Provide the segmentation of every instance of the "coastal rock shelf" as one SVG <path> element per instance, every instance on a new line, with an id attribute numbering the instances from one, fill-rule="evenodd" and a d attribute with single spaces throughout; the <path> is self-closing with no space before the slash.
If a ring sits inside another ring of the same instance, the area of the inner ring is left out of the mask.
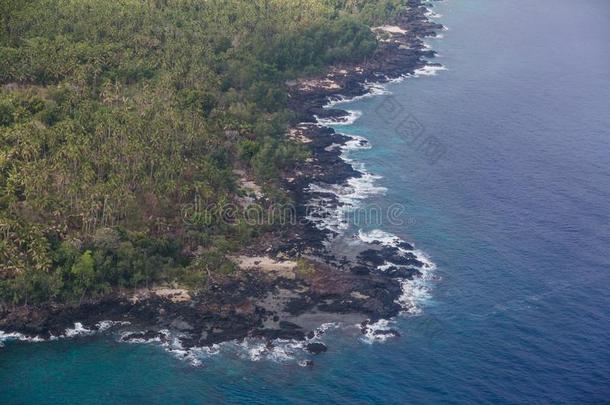
<path id="1" fill-rule="evenodd" d="M 66 335 L 66 331 L 78 322 L 82 329 L 92 333 L 107 330 L 98 326 L 101 322 L 109 320 L 122 322 L 112 326 L 122 330 L 120 342 L 157 342 L 164 344 L 175 338 L 184 350 L 247 338 L 261 338 L 271 343 L 278 338 L 307 342 L 306 350 L 317 355 L 328 350 L 314 332 L 321 324 L 330 322 L 359 325 L 363 334 L 382 339 L 399 336 L 399 332 L 378 323 L 409 310 L 408 300 L 400 299 L 405 293 L 404 282 L 420 277 L 428 265 L 407 242 L 391 245 L 378 241 L 371 243 L 364 242 L 348 256 L 329 247 L 328 241 L 341 236 L 342 224 L 332 227 L 324 226 L 342 205 L 339 197 L 328 189 L 345 187 L 350 179 L 356 179 L 364 175 L 342 158 L 342 148 L 353 139 L 319 124 L 320 119 L 329 122 L 345 120 L 350 114 L 343 110 L 327 107 L 329 100 L 346 99 L 364 95 L 370 90 L 370 83 L 382 83 L 410 74 L 431 64 L 426 60 L 435 56 L 422 42 L 423 37 L 435 36 L 442 26 L 427 19 L 428 9 L 418 0 L 410 0 L 409 5 L 395 20 L 374 29 L 381 44 L 374 57 L 362 63 L 334 66 L 324 77 L 304 79 L 288 83 L 290 97 L 289 106 L 296 114 L 299 123 L 290 129 L 288 136 L 304 145 L 311 152 L 311 158 L 284 176 L 283 187 L 292 197 L 295 204 L 297 220 L 295 225 L 265 237 L 233 259 L 241 269 L 238 276 L 216 276 L 203 292 L 193 293 L 167 288 L 154 291 L 116 293 L 99 301 L 84 302 L 79 305 L 17 308 L 0 313 L 0 330 L 21 336 L 45 339 Z"/>

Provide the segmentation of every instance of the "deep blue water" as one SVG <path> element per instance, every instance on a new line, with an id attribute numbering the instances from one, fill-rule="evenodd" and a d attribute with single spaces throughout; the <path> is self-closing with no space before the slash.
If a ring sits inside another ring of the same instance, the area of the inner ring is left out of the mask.
<path id="1" fill-rule="evenodd" d="M 397 202 L 406 205 L 405 225 L 383 224 L 383 228 L 417 244 L 438 266 L 428 302 L 420 315 L 400 319 L 401 339 L 370 345 L 337 332 L 329 337 L 330 352 L 316 358 L 313 369 L 302 368 L 293 362 L 247 361 L 230 354 L 212 357 L 197 369 L 153 346 L 118 344 L 111 338 L 94 338 L 38 344 L 8 343 L 0 351 L 0 402 L 220 402 L 263 402 L 268 403 L 325 401 L 349 403 L 381 402 L 396 403 L 607 403 L 610 397 L 610 76 L 610 4 L 605 0 L 450 0 L 436 7 L 449 29 L 442 40 L 429 40 L 447 69 L 436 76 L 409 80 L 389 86 L 401 112 L 388 116 L 381 112 L 384 97 L 364 99 L 346 107 L 364 112 L 360 120 L 343 130 L 368 137 L 374 148 L 352 154 L 383 178 L 377 182 L 389 191 L 370 202 L 386 206 Z M 413 148 L 399 128 L 404 118 L 419 123 L 423 137 L 437 141 L 447 152 L 434 163 Z"/>

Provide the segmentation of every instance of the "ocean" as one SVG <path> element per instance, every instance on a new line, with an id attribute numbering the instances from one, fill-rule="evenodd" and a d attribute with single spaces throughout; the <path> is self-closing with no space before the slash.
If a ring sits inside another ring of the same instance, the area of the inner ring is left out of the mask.
<path id="1" fill-rule="evenodd" d="M 446 70 L 429 69 L 416 76 L 385 86 L 384 94 L 340 105 L 359 119 L 336 130 L 368 139 L 371 147 L 346 151 L 347 157 L 371 174 L 362 191 L 367 193 L 364 207 L 379 207 L 393 215 L 382 222 L 361 221 L 351 213 L 349 232 L 365 237 L 387 238 L 392 234 L 414 244 L 435 264 L 425 280 L 408 286 L 416 309 L 394 321 L 402 336 L 381 342 L 364 339 L 355 328 L 330 329 L 324 336 L 330 351 L 314 358 L 314 367 L 299 367 L 300 355 L 288 345 L 263 356 L 257 346 L 234 346 L 197 354 L 198 367 L 157 346 L 119 343 L 116 336 L 86 336 L 38 344 L 6 340 L 0 350 L 0 403 L 239 403 L 522 403 L 609 403 L 610 393 L 610 110 L 610 3 L 605 0 L 448 0 L 434 5 L 440 21 L 449 28 L 440 38 L 427 40 Z"/>

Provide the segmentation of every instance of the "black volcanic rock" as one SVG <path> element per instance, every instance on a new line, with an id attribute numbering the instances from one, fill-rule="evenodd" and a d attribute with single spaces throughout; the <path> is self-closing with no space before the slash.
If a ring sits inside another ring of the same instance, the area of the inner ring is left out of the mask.
<path id="1" fill-rule="evenodd" d="M 164 337 L 161 333 L 157 331 L 153 331 L 149 330 L 150 331 L 140 332 L 135 332 L 126 334 L 121 337 L 121 340 L 124 341 L 143 340 L 148 341 L 158 338 L 162 338 Z"/>
<path id="2" fill-rule="evenodd" d="M 318 354 L 328 351 L 327 346 L 322 343 L 315 342 L 313 343 L 308 343 L 306 347 L 307 351 L 308 351 L 313 354 Z"/>
<path id="3" fill-rule="evenodd" d="M 77 305 L 13 308 L 0 308 L 0 330 L 47 337 L 61 335 L 76 322 L 81 322 L 87 328 L 94 330 L 97 323 L 103 320 L 127 321 L 146 332 L 134 332 L 124 335 L 124 339 L 166 339 L 157 329 L 182 332 L 181 343 L 187 348 L 247 337 L 257 337 L 267 340 L 280 338 L 302 340 L 316 335 L 300 327 L 294 317 L 305 313 L 360 314 L 375 320 L 397 316 L 402 307 L 395 300 L 403 293 L 398 279 L 417 277 L 422 264 L 411 251 L 414 247 L 405 242 L 391 248 L 375 241 L 357 256 L 356 262 L 336 257 L 324 242 L 337 235 L 334 231 L 320 228 L 308 219 L 313 199 L 325 198 L 330 211 L 341 204 L 333 193 L 312 191 L 310 184 L 318 184 L 329 188 L 345 186 L 350 179 L 363 175 L 342 158 L 342 148 L 351 138 L 317 124 L 314 115 L 325 118 L 342 118 L 349 114 L 343 110 L 324 107 L 330 98 L 361 96 L 369 91 L 364 82 L 382 82 L 411 73 L 427 64 L 424 58 L 434 56 L 434 52 L 424 49 L 422 37 L 434 35 L 443 26 L 427 20 L 421 0 L 409 0 L 410 7 L 402 10 L 391 24 L 407 28 L 407 33 L 393 43 L 381 42 L 374 56 L 359 64 L 347 64 L 328 70 L 340 89 L 314 89 L 309 92 L 301 92 L 295 87 L 290 90 L 289 107 L 295 114 L 295 122 L 309 141 L 302 146 L 309 151 L 311 159 L 296 163 L 294 169 L 285 173 L 281 185 L 294 203 L 295 222 L 270 235 L 265 234 L 259 246 L 246 248 L 251 256 L 266 255 L 294 259 L 305 257 L 314 259 L 324 270 L 312 277 L 303 276 L 302 284 L 270 279 L 267 274 L 245 272 L 220 281 L 221 275 L 214 275 L 214 282 L 194 296 L 192 302 L 178 303 L 153 296 L 134 301 L 128 296 L 115 295 Z M 277 292 L 279 288 L 290 291 L 291 298 L 265 306 L 266 298 Z M 311 342 L 306 349 L 314 354 L 328 350 L 325 344 Z M 378 330 L 374 334 L 399 336 L 398 331 Z M 376 269 L 387 262 L 395 264 L 384 271 Z M 354 299 L 353 291 L 368 298 Z M 329 213 L 320 213 L 318 218 L 329 217 Z"/>
<path id="4" fill-rule="evenodd" d="M 352 273 L 359 275 L 366 275 L 370 273 L 370 268 L 366 266 L 364 266 L 358 265 L 360 266 L 355 266 L 351 268 Z"/>

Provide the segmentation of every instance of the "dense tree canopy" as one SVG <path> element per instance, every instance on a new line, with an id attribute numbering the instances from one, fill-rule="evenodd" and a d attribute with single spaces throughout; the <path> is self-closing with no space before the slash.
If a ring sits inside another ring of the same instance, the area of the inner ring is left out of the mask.
<path id="1" fill-rule="evenodd" d="M 214 208 L 233 200 L 240 193 L 233 170 L 246 169 L 268 188 L 278 204 L 284 198 L 273 188 L 280 172 L 306 156 L 302 148 L 282 137 L 292 114 L 286 110 L 285 81 L 305 72 L 319 72 L 332 63 L 362 59 L 372 54 L 378 45 L 368 26 L 386 19 L 400 8 L 401 1 L 321 0 L 0 0 L 0 301 L 17 303 L 80 299 L 118 287 L 133 288 L 157 281 L 178 280 L 196 285 L 205 281 L 203 268 L 219 271 L 232 271 L 223 255 L 264 231 L 263 227 L 251 226 L 238 217 L 228 221 Z M 186 221 L 181 207 L 202 200 Z"/>

